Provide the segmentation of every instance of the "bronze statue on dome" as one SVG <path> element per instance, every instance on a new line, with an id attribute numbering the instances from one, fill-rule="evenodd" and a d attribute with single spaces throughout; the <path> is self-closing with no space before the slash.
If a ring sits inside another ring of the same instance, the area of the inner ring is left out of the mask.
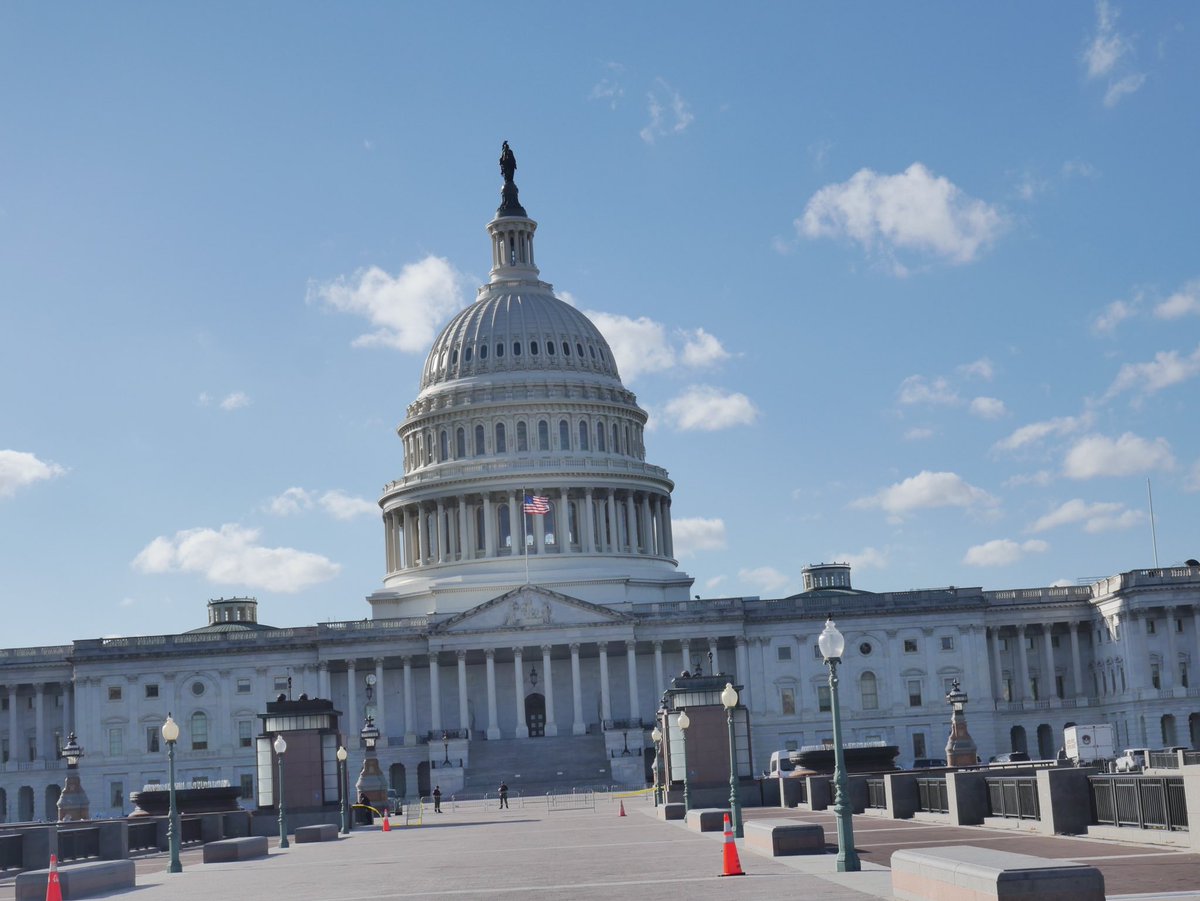
<path id="1" fill-rule="evenodd" d="M 518 198 L 518 189 L 513 179 L 517 166 L 515 156 L 507 141 L 503 141 L 502 150 L 499 160 L 500 169 L 504 179 L 501 195 L 501 204 L 497 211 L 497 216 L 516 216 L 523 217 L 527 215 Z"/>
<path id="2" fill-rule="evenodd" d="M 512 182 L 517 167 L 515 157 L 507 141 L 503 141 L 502 150 L 499 160 L 500 167 L 503 177 L 506 182 Z"/>

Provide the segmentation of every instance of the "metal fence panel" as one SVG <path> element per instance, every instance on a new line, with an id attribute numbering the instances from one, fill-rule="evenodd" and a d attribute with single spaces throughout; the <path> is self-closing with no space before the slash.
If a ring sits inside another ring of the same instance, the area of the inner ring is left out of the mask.
<path id="1" fill-rule="evenodd" d="M 1093 776 L 1088 779 L 1097 824 L 1148 829 L 1188 830 L 1188 822 L 1183 777 L 1164 777 L 1137 775 Z"/>

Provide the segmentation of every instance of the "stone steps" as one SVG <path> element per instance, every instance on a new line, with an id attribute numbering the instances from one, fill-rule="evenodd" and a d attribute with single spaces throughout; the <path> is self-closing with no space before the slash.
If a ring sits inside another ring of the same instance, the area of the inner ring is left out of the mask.
<path id="1" fill-rule="evenodd" d="M 605 785 L 612 781 L 605 754 L 603 735 L 585 735 L 484 741 L 473 741 L 470 750 L 471 764 L 466 775 L 463 793 L 468 796 L 494 794 L 502 781 L 507 782 L 513 794 L 540 794 L 546 791 Z"/>

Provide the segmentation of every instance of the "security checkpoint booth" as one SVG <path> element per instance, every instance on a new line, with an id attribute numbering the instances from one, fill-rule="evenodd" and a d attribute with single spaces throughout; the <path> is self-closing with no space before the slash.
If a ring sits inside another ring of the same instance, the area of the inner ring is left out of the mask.
<path id="1" fill-rule="evenodd" d="M 341 742 L 338 729 L 339 713 L 330 700 L 302 697 L 296 701 L 282 697 L 266 704 L 267 713 L 258 715 L 262 721 L 262 732 L 257 738 L 257 805 L 255 831 L 259 831 L 258 820 L 277 815 L 282 801 L 289 824 L 295 826 L 337 821 L 340 811 L 342 783 L 337 752 Z"/>

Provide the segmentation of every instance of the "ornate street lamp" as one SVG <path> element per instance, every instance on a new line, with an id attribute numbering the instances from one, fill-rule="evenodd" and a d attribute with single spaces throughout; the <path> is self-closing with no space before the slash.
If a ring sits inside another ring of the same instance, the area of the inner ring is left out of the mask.
<path id="1" fill-rule="evenodd" d="M 381 770 L 376 753 L 376 744 L 380 737 L 380 731 L 374 722 L 373 717 L 368 716 L 359 734 L 365 749 L 363 766 L 356 784 L 356 798 L 366 795 L 372 806 L 382 808 L 386 802 L 388 783 Z"/>
<path id="2" fill-rule="evenodd" d="M 836 791 L 833 809 L 837 823 L 838 843 L 837 868 L 838 872 L 856 872 L 862 869 L 854 844 L 852 821 L 852 807 L 850 803 L 842 737 L 837 668 L 844 650 L 845 640 L 830 617 L 818 639 L 819 649 L 830 669 L 829 681 L 834 735 L 835 770 L 834 783 Z"/>
<path id="3" fill-rule="evenodd" d="M 341 818 L 341 832 L 345 834 L 350 832 L 347 804 L 347 783 L 346 772 L 348 753 L 344 746 L 339 746 L 336 753 L 336 758 L 338 762 L 338 771 Z"/>
<path id="4" fill-rule="evenodd" d="M 720 696 L 727 713 L 727 721 L 729 744 L 730 776 L 730 802 L 732 826 L 735 837 L 744 837 L 740 802 L 738 793 L 736 746 L 733 713 L 738 704 L 738 694 L 731 683 L 727 683 Z"/>
<path id="5" fill-rule="evenodd" d="M 279 784 L 278 789 L 278 817 L 280 837 L 279 848 L 289 848 L 287 832 L 286 810 L 284 796 L 284 762 L 287 744 L 282 735 L 277 735 L 273 745 L 277 756 Z"/>
<path id="6" fill-rule="evenodd" d="M 687 731 L 691 724 L 685 709 L 679 714 L 678 721 L 678 725 L 683 734 L 684 780 L 684 806 L 686 811 L 691 809 L 690 789 L 688 775 L 688 771 L 690 762 L 687 750 Z"/>
<path id="7" fill-rule="evenodd" d="M 75 733 L 71 732 L 68 736 L 66 744 L 59 751 L 60 756 L 66 759 L 67 769 L 64 788 L 57 802 L 58 821 L 83 820 L 89 819 L 89 801 L 79 779 L 78 762 L 84 755 L 83 749 L 78 743 Z"/>
<path id="8" fill-rule="evenodd" d="M 655 747 L 654 776 L 654 802 L 656 807 L 662 803 L 662 774 L 661 743 L 663 735 L 661 728 L 656 724 L 651 733 L 651 737 Z"/>
<path id="9" fill-rule="evenodd" d="M 161 734 L 168 747 L 169 779 L 169 805 L 168 840 L 170 859 L 168 873 L 182 873 L 182 866 L 180 860 L 180 829 L 178 809 L 176 799 L 175 746 L 180 734 L 179 726 L 169 713 L 161 728 Z"/>
<path id="10" fill-rule="evenodd" d="M 444 757 L 443 766 L 449 766 L 448 747 L 449 740 L 448 733 L 444 731 L 442 737 L 442 741 L 444 748 Z"/>

